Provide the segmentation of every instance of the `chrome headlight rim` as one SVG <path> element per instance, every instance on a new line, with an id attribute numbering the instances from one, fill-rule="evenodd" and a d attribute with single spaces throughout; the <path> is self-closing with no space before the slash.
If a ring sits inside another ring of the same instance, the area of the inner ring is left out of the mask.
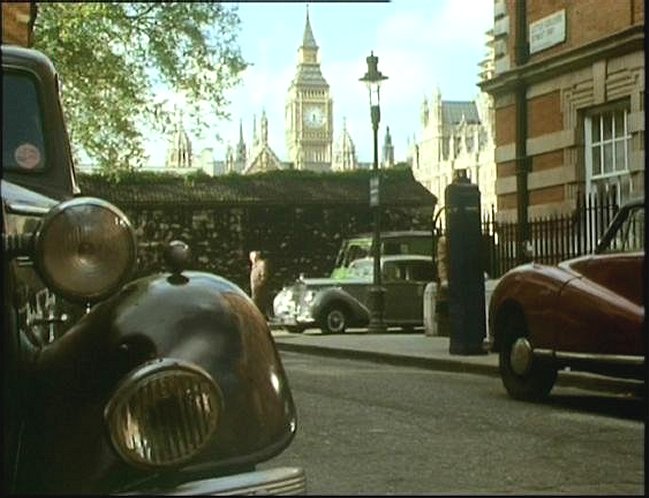
<path id="1" fill-rule="evenodd" d="M 310 305 L 315 299 L 317 292 L 316 290 L 312 289 L 308 289 L 303 293 L 302 297 L 301 302 L 307 305 Z"/>
<path id="2" fill-rule="evenodd" d="M 183 360 L 172 358 L 157 358 L 141 365 L 132 370 L 119 384 L 104 409 L 104 419 L 112 446 L 116 452 L 124 461 L 137 468 L 145 470 L 156 470 L 177 468 L 189 462 L 211 445 L 217 432 L 223 411 L 223 394 L 217 383 L 208 372 L 196 364 Z M 118 410 L 126 402 L 139 392 L 143 383 L 166 373 L 191 375 L 204 382 L 204 386 L 208 386 L 211 391 L 211 398 L 216 405 L 215 418 L 202 438 L 202 442 L 189 452 L 176 458 L 163 462 L 154 462 L 138 456 L 133 452 L 124 447 L 124 441 L 118 437 L 115 428 L 115 417 L 119 416 Z"/>
<path id="3" fill-rule="evenodd" d="M 113 294 L 128 281 L 135 267 L 137 256 L 137 244 L 135 232 L 127 216 L 118 208 L 109 202 L 102 199 L 91 197 L 77 197 L 58 204 L 48 211 L 41 221 L 38 229 L 34 235 L 34 263 L 44 283 L 54 290 L 59 295 L 72 302 L 89 303 L 97 302 Z M 64 285 L 53 276 L 46 262 L 48 238 L 56 219 L 70 210 L 89 207 L 104 210 L 113 215 L 125 233 L 122 240 L 125 244 L 126 262 L 109 285 L 100 290 L 88 292 L 72 289 Z"/>

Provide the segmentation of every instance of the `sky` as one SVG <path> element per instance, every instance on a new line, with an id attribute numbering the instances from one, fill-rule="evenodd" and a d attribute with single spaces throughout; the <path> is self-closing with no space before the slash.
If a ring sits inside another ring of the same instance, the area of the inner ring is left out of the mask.
<path id="1" fill-rule="evenodd" d="M 222 137 L 221 143 L 211 133 L 202 138 L 190 136 L 194 153 L 198 155 L 204 148 L 212 148 L 215 160 L 224 160 L 227 143 L 236 144 L 239 138 L 239 119 L 243 126 L 244 140 L 251 145 L 254 116 L 258 123 L 263 109 L 268 117 L 268 135 L 270 146 L 281 160 L 288 160 L 285 142 L 284 109 L 289 86 L 296 72 L 299 48 L 303 38 L 307 8 L 324 78 L 328 82 L 333 103 L 334 145 L 341 134 L 344 120 L 354 142 L 359 162 L 372 161 L 372 132 L 367 88 L 359 79 L 367 70 L 366 58 L 372 50 L 379 59 L 378 69 L 389 78 L 381 85 L 381 119 L 379 131 L 379 148 L 389 125 L 395 149 L 395 161 L 405 160 L 409 141 L 420 138 L 421 127 L 419 119 L 423 97 L 430 98 L 435 88 L 439 88 L 443 100 L 473 100 L 478 94 L 479 64 L 486 56 L 486 32 L 493 27 L 493 0 L 393 0 L 389 2 L 358 1 L 354 2 L 237 2 L 241 25 L 238 39 L 244 59 L 251 64 L 243 73 L 240 85 L 227 93 L 231 120 L 211 121 L 211 128 Z M 147 149 L 152 165 L 163 165 L 167 146 L 163 137 L 151 140 Z"/>

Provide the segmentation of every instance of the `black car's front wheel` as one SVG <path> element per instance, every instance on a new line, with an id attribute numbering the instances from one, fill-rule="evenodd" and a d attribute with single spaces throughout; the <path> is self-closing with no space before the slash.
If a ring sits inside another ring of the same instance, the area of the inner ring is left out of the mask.
<path id="1" fill-rule="evenodd" d="M 499 368 L 502 381 L 507 391 L 512 398 L 527 401 L 538 401 L 546 397 L 552 389 L 557 377 L 557 368 L 548 361 L 534 356 L 532 347 L 528 339 L 527 329 L 524 316 L 520 311 L 510 310 L 502 320 L 502 341 L 499 356 Z"/>
<path id="2" fill-rule="evenodd" d="M 320 320 L 320 328 L 324 334 L 340 334 L 344 333 L 348 325 L 348 316 L 345 309 L 339 305 L 330 305 L 322 312 Z"/>
<path id="3" fill-rule="evenodd" d="M 287 326 L 285 327 L 288 332 L 294 334 L 299 334 L 304 332 L 304 327 L 298 325 L 294 325 L 292 326 Z"/>

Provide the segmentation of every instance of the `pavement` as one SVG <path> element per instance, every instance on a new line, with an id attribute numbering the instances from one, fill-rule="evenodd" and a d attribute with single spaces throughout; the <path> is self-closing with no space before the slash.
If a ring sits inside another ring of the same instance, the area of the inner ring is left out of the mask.
<path id="1" fill-rule="evenodd" d="M 363 360 L 432 370 L 493 376 L 499 378 L 498 361 L 498 354 L 492 352 L 476 355 L 449 354 L 450 337 L 427 335 L 423 332 L 406 333 L 396 330 L 381 334 L 371 333 L 361 329 L 353 329 L 337 335 L 324 335 L 317 329 L 309 329 L 301 334 L 292 334 L 282 329 L 273 329 L 272 334 L 279 350 L 349 359 Z M 561 370 L 557 380 L 557 385 L 575 387 L 588 390 L 634 395 L 639 395 L 645 391 L 644 382 L 622 379 L 615 379 L 593 374 Z"/>

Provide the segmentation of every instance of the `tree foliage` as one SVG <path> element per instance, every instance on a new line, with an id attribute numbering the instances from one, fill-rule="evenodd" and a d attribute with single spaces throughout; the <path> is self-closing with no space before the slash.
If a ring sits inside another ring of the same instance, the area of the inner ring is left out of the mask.
<path id="1" fill-rule="evenodd" d="M 226 91 L 237 84 L 246 65 L 239 48 L 237 38 L 240 22 L 236 6 L 214 2 L 162 3 L 123 3 L 119 2 L 83 3 L 39 3 L 34 32 L 34 47 L 50 57 L 58 70 L 62 84 L 62 99 L 74 152 L 82 150 L 106 172 L 110 173 L 137 168 L 145 163 L 145 134 L 160 134 L 168 131 L 170 124 L 165 102 L 155 97 L 162 88 L 182 93 L 187 101 L 182 113 L 189 118 L 188 130 L 200 135 L 207 129 L 206 104 L 212 117 L 228 118 Z"/>

